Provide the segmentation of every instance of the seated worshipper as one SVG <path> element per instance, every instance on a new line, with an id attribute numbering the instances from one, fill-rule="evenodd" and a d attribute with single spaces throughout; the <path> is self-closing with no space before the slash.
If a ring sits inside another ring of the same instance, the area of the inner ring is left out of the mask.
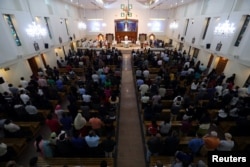
<path id="1" fill-rule="evenodd" d="M 58 138 L 56 144 L 55 156 L 58 157 L 72 157 L 74 150 L 71 148 L 73 148 L 71 143 L 66 134 L 65 131 L 61 131 L 59 135 L 58 134 Z"/>
<path id="2" fill-rule="evenodd" d="M 63 112 L 62 115 L 62 117 L 59 121 L 61 125 L 63 131 L 64 130 L 68 136 L 73 136 L 71 135 L 72 133 L 72 127 L 73 121 L 71 116 L 70 113 Z"/>
<path id="3" fill-rule="evenodd" d="M 148 69 L 146 69 L 142 72 L 143 74 L 144 79 L 148 78 L 149 77 L 149 73 L 150 73 Z"/>
<path id="4" fill-rule="evenodd" d="M 156 135 L 159 131 L 159 125 L 158 125 L 156 120 L 152 120 L 150 125 L 148 126 L 147 130 L 147 134 L 150 135 Z"/>
<path id="5" fill-rule="evenodd" d="M 60 121 L 61 117 L 62 119 L 62 115 L 65 111 L 60 107 L 62 106 L 58 104 L 58 106 L 57 104 L 54 111 L 56 115 L 58 120 Z"/>
<path id="6" fill-rule="evenodd" d="M 191 139 L 188 143 L 188 147 L 191 151 L 193 154 L 194 155 L 199 155 L 200 151 L 200 150 L 204 144 L 204 142 L 202 138 L 202 135 L 200 133 L 196 133 L 196 138 Z"/>
<path id="7" fill-rule="evenodd" d="M 155 117 L 155 114 L 152 108 L 152 104 L 150 102 L 146 104 L 144 110 L 144 115 L 143 113 L 144 117 L 144 120 L 148 120 L 146 121 L 151 120 Z"/>
<path id="8" fill-rule="evenodd" d="M 174 121 L 176 120 L 180 110 L 182 108 L 182 104 L 184 100 L 183 99 L 181 96 L 178 96 L 174 98 L 173 103 L 171 109 L 171 120 Z"/>
<path id="9" fill-rule="evenodd" d="M 78 92 L 81 97 L 83 94 L 86 94 L 86 89 L 82 86 L 84 85 L 80 85 L 78 89 Z"/>
<path id="10" fill-rule="evenodd" d="M 31 101 L 28 101 L 25 107 L 26 112 L 29 114 L 29 120 L 32 121 L 37 121 L 44 122 L 44 118 L 43 117 L 38 111 L 36 107 L 29 102 Z"/>
<path id="11" fill-rule="evenodd" d="M 13 160 L 16 155 L 16 154 L 12 147 L 7 146 L 5 143 L 1 142 L 0 143 L 0 162 L 4 162 L 8 161 Z"/>
<path id="12" fill-rule="evenodd" d="M 47 118 L 45 122 L 46 124 L 49 128 L 51 132 L 54 132 L 58 134 L 59 133 L 61 128 L 59 122 L 56 118 L 53 118 L 52 114 L 48 114 Z"/>
<path id="13" fill-rule="evenodd" d="M 220 140 L 219 146 L 217 148 L 218 151 L 232 151 L 232 150 L 234 146 L 234 141 L 232 139 L 232 135 L 230 133 L 226 133 L 224 134 L 225 138 L 224 140 Z"/>
<path id="14" fill-rule="evenodd" d="M 144 80 L 142 78 L 138 77 L 138 79 L 136 81 L 137 88 L 139 89 L 139 88 L 143 83 L 144 85 Z"/>
<path id="15" fill-rule="evenodd" d="M 201 151 L 201 152 L 202 155 L 206 155 L 207 153 L 207 151 L 214 151 L 218 147 L 220 143 L 220 139 L 217 136 L 217 132 L 215 131 L 211 131 L 210 134 L 207 134 L 203 137 L 204 145 Z"/>
<path id="16" fill-rule="evenodd" d="M 23 104 L 27 104 L 28 101 L 30 101 L 30 97 L 22 90 L 20 92 L 20 99 L 22 100 Z"/>
<path id="17" fill-rule="evenodd" d="M 158 104 L 160 103 L 161 97 L 157 91 L 157 94 L 153 95 L 152 98 L 152 103 L 153 105 Z"/>
<path id="18" fill-rule="evenodd" d="M 180 130 L 182 134 L 182 136 L 190 135 L 188 134 L 192 132 L 189 131 L 191 131 L 192 125 L 192 119 L 185 114 L 183 117 L 182 121 L 181 122 L 182 125 L 181 126 Z"/>
<path id="19" fill-rule="evenodd" d="M 95 156 L 97 152 L 100 140 L 100 137 L 94 132 L 96 131 L 90 130 L 88 135 L 84 138 L 89 148 L 89 153 L 91 156 Z"/>
<path id="20" fill-rule="evenodd" d="M 136 74 L 136 78 L 141 77 L 142 77 L 142 70 L 138 69 L 137 68 L 136 72 L 135 76 Z"/>
<path id="21" fill-rule="evenodd" d="M 78 135 L 80 134 L 76 132 L 74 132 L 73 135 L 70 140 L 71 143 L 75 153 L 74 152 L 75 156 L 84 155 L 84 153 L 87 153 L 86 149 L 87 147 L 87 145 L 84 139 L 81 135 L 82 134 Z"/>
<path id="22" fill-rule="evenodd" d="M 57 81 L 56 79 L 56 86 L 58 90 L 58 91 L 62 91 L 64 86 L 63 85 L 63 81 L 62 77 L 59 77 Z"/>
<path id="23" fill-rule="evenodd" d="M 98 83 L 99 83 L 99 77 L 97 73 L 95 72 L 96 73 L 92 74 L 92 77 L 91 75 L 93 82 Z"/>
<path id="24" fill-rule="evenodd" d="M 148 103 L 150 99 L 149 95 L 147 94 L 149 93 L 145 93 L 142 97 L 141 95 L 141 101 L 142 109 L 146 108 L 145 107 Z"/>
<path id="25" fill-rule="evenodd" d="M 99 135 L 101 135 L 102 131 L 102 126 L 104 126 L 104 124 L 100 118 L 98 118 L 96 113 L 94 113 L 92 118 L 89 119 L 89 122 L 92 128 L 92 130 L 93 130 Z"/>
<path id="26" fill-rule="evenodd" d="M 167 167 L 165 166 L 164 166 L 162 162 L 159 160 L 157 160 L 155 165 L 153 166 L 156 167 Z"/>
<path id="27" fill-rule="evenodd" d="M 106 139 L 102 141 L 101 145 L 105 153 L 105 157 L 111 157 L 112 159 L 112 156 L 114 149 L 116 145 L 116 144 L 115 140 L 112 139 L 110 135 L 108 135 Z"/>
<path id="28" fill-rule="evenodd" d="M 139 87 L 139 91 L 140 91 L 142 97 L 145 93 L 147 93 L 149 89 L 149 85 L 148 85 L 144 83 L 145 84 L 143 84 Z"/>
<path id="29" fill-rule="evenodd" d="M 147 144 L 147 154 L 146 159 L 148 163 L 150 160 L 151 155 L 158 155 L 160 151 L 162 146 L 161 136 L 159 133 L 154 136 L 153 135 L 148 139 Z"/>
<path id="30" fill-rule="evenodd" d="M 91 104 L 91 95 L 87 94 L 83 94 L 82 97 L 84 106 L 85 105 L 86 105 L 90 106 Z"/>
<path id="31" fill-rule="evenodd" d="M 163 144 L 161 148 L 160 153 L 162 155 L 173 156 L 177 150 L 177 149 L 179 145 L 180 140 L 178 136 L 178 134 L 174 129 L 169 137 L 168 135 L 163 141 Z"/>
<path id="32" fill-rule="evenodd" d="M 181 162 L 183 167 L 186 167 L 190 165 L 193 161 L 193 156 L 191 154 L 183 152 L 184 151 L 176 151 L 175 156 L 175 158 L 177 162 Z M 176 165 L 175 165 L 174 167 L 180 167 Z"/>
<path id="33" fill-rule="evenodd" d="M 77 131 L 83 136 L 87 135 L 87 128 L 85 126 L 87 122 L 86 120 L 82 115 L 81 110 L 79 110 L 74 120 L 74 124 L 73 124 L 76 131 Z"/>
<path id="34" fill-rule="evenodd" d="M 167 136 L 169 133 L 171 129 L 171 125 L 172 127 L 170 120 L 170 118 L 166 118 L 160 125 L 160 130 L 159 130 L 161 135 L 163 136 Z"/>
<path id="35" fill-rule="evenodd" d="M 165 96 L 166 94 L 166 88 L 165 88 L 161 86 L 158 90 L 159 94 L 161 97 L 162 100 Z"/>
<path id="36" fill-rule="evenodd" d="M 115 106 L 116 111 L 117 110 L 119 103 L 119 97 L 113 93 L 112 94 L 109 98 L 109 102 L 114 108 Z"/>
<path id="37" fill-rule="evenodd" d="M 52 149 L 50 145 L 50 141 L 48 140 L 44 140 L 42 136 L 40 135 L 38 136 L 37 136 L 35 141 L 34 144 L 35 149 L 36 147 L 36 152 L 39 153 L 40 156 L 43 157 L 53 157 L 53 153 Z"/>
<path id="38" fill-rule="evenodd" d="M 11 121 L 12 120 L 6 119 L 4 122 L 4 131 L 5 137 L 20 137 L 24 135 L 22 134 L 20 126 L 19 126 Z"/>

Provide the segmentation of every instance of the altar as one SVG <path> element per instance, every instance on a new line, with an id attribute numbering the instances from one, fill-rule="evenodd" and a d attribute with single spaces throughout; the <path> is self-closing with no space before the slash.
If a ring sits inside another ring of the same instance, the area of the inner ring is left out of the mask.
<path id="1" fill-rule="evenodd" d="M 124 40 L 120 42 L 123 44 L 123 47 L 128 48 L 130 43 L 132 43 L 132 41 L 130 40 Z"/>

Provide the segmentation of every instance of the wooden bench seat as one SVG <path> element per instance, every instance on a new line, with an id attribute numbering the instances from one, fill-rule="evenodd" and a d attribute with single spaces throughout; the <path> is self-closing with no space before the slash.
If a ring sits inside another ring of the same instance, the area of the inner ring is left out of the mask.
<path id="1" fill-rule="evenodd" d="M 149 72 L 152 74 L 158 74 L 158 73 L 160 70 L 160 68 L 155 68 L 151 67 L 153 68 L 148 68 Z"/>
<path id="2" fill-rule="evenodd" d="M 166 167 L 171 166 L 171 165 L 173 162 L 175 158 L 173 157 L 175 156 L 151 156 L 150 159 L 150 167 L 156 166 L 155 165 L 157 161 L 161 161 Z M 206 164 L 207 162 L 207 157 L 195 157 L 194 159 L 194 163 L 196 163 L 200 160 L 203 160 Z"/>
<path id="3" fill-rule="evenodd" d="M 72 166 L 87 166 L 85 167 L 90 166 L 88 167 L 100 166 L 100 162 L 104 160 L 107 161 L 108 166 L 110 167 L 114 167 L 114 159 L 112 158 L 72 158 L 58 157 L 56 158 L 39 158 L 38 161 L 38 166 L 47 166 L 49 165 L 54 167 L 55 166 L 61 166 L 65 165 Z"/>
<path id="4" fill-rule="evenodd" d="M 39 113 L 46 119 L 48 115 L 50 112 L 50 110 L 42 109 L 38 109 L 38 113 Z"/>
<path id="5" fill-rule="evenodd" d="M 172 121 L 171 123 L 172 127 L 181 127 L 182 126 L 182 122 L 180 121 Z M 144 125 L 147 127 L 151 125 L 151 121 L 144 121 Z M 193 121 L 192 124 L 192 126 L 198 126 L 198 123 L 195 121 Z M 157 121 L 157 124 L 159 125 L 164 121 Z"/>
<path id="6" fill-rule="evenodd" d="M 8 146 L 12 147 L 17 154 L 17 156 L 20 156 L 24 151 L 27 147 L 27 145 L 26 138 L 2 138 L 1 140 L 0 138 L 0 142 L 2 142 L 6 144 Z"/>
<path id="7" fill-rule="evenodd" d="M 32 134 L 32 137 L 36 136 L 38 133 L 40 129 L 40 122 L 16 122 L 14 123 L 18 125 L 22 128 L 28 129 Z"/>

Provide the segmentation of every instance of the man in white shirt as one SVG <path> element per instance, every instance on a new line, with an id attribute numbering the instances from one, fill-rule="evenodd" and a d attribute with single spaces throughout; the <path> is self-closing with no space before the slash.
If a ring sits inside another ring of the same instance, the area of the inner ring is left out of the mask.
<path id="1" fill-rule="evenodd" d="M 91 96 L 87 94 L 83 94 L 82 96 L 83 100 L 83 103 L 87 105 L 89 105 L 91 102 Z"/>
<path id="2" fill-rule="evenodd" d="M 95 74 L 92 74 L 92 77 L 91 75 L 93 82 L 99 83 L 99 75 L 98 77 L 97 73 L 93 73 Z"/>
<path id="3" fill-rule="evenodd" d="M 30 104 L 32 103 L 28 102 L 27 103 L 25 107 L 26 112 L 30 115 L 34 115 L 38 114 L 38 111 L 36 107 Z"/>
<path id="4" fill-rule="evenodd" d="M 149 77 L 149 73 L 150 73 L 148 69 L 145 69 L 143 72 L 143 76 L 145 79 Z"/>
<path id="5" fill-rule="evenodd" d="M 148 85 L 144 83 L 145 84 L 142 84 L 139 88 L 141 95 L 142 96 L 149 90 L 149 86 Z"/>
<path id="6" fill-rule="evenodd" d="M 6 119 L 4 123 L 4 129 L 9 132 L 12 133 L 18 132 L 20 129 L 21 128 L 17 125 L 13 123 L 8 119 Z"/>
<path id="7" fill-rule="evenodd" d="M 20 93 L 21 93 L 20 96 L 21 101 L 22 99 L 23 104 L 26 104 L 30 99 L 30 97 L 26 94 L 25 93 L 22 89 Z"/>
<path id="8" fill-rule="evenodd" d="M 25 88 L 28 86 L 28 81 L 25 80 L 24 77 L 21 77 L 20 79 L 20 83 L 24 89 Z"/>

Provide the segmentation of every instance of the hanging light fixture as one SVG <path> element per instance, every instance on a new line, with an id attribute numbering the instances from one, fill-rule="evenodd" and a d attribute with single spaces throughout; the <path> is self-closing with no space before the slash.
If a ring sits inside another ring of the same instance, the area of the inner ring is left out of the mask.
<path id="1" fill-rule="evenodd" d="M 235 4 L 235 0 L 234 1 L 234 2 L 228 16 L 226 21 L 224 23 L 220 23 L 215 27 L 214 32 L 215 35 L 226 37 L 230 36 L 234 34 L 236 28 L 235 27 L 234 23 L 230 23 L 229 20 L 230 15 Z"/>
<path id="2" fill-rule="evenodd" d="M 170 23 L 169 27 L 171 28 L 169 29 L 177 29 L 178 27 L 178 22 L 177 24 L 175 20 L 174 22 Z"/>
<path id="3" fill-rule="evenodd" d="M 170 23 L 169 28 L 173 30 L 178 28 L 178 24 L 174 19 L 174 21 Z M 173 13 L 172 11 L 172 18 L 174 16 L 175 18 L 177 8 L 178 6 L 178 0 L 176 3 L 176 7 L 174 7 L 173 11 L 172 9 Z"/>
<path id="4" fill-rule="evenodd" d="M 33 23 L 29 24 L 27 30 L 26 28 L 26 33 L 31 37 L 37 39 L 39 39 L 47 35 L 47 30 L 40 25 L 35 22 L 32 15 L 30 8 L 30 5 L 28 1 L 28 8 L 33 21 L 31 22 Z"/>
<path id="5" fill-rule="evenodd" d="M 33 21 L 32 24 L 29 24 L 27 30 L 26 28 L 26 32 L 30 37 L 35 38 L 39 38 L 43 37 L 47 35 L 47 33 L 46 29 L 37 24 L 35 24 L 37 23 Z"/>
<path id="6" fill-rule="evenodd" d="M 81 29 L 85 30 L 87 27 L 86 23 L 82 21 L 79 21 L 78 24 L 78 28 Z M 85 11 L 83 7 L 83 14 L 85 18 Z M 80 5 L 79 0 L 78 1 L 78 5 Z M 79 13 L 79 14 L 81 18 L 81 13 Z M 85 4 L 85 0 L 83 3 Z"/>

